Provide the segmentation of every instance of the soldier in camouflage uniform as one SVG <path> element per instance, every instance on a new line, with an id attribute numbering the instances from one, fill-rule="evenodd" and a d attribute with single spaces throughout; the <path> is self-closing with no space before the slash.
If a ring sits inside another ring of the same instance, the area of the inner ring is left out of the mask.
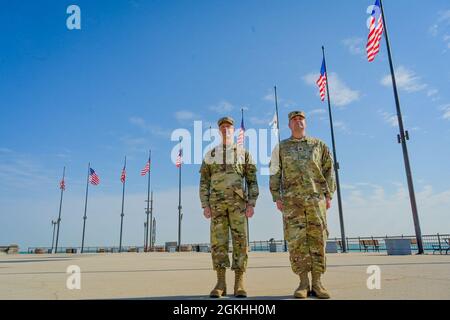
<path id="1" fill-rule="evenodd" d="M 218 124 L 222 139 L 222 143 L 207 153 L 200 168 L 200 198 L 205 217 L 211 220 L 210 234 L 211 240 L 211 249 L 213 268 L 217 273 L 217 284 L 209 295 L 216 298 L 226 295 L 226 285 L 225 276 L 226 268 L 231 266 L 228 255 L 229 241 L 229 230 L 231 230 L 233 248 L 231 269 L 235 271 L 235 279 L 234 296 L 246 298 L 247 294 L 244 288 L 243 279 L 247 264 L 247 221 L 246 217 L 251 218 L 254 212 L 254 208 L 259 192 L 256 177 L 256 167 L 248 151 L 233 142 L 234 122 L 232 118 L 226 117 L 219 120 Z M 249 191 L 245 193 L 244 180 Z"/>
<path id="2" fill-rule="evenodd" d="M 325 246 L 328 235 L 327 224 L 327 210 L 331 205 L 331 200 L 336 188 L 333 160 L 329 150 L 325 143 L 317 139 L 305 135 L 306 121 L 304 112 L 294 111 L 289 114 L 289 124 L 292 134 L 290 138 L 282 141 L 274 150 L 272 154 L 270 170 L 270 191 L 278 209 L 283 212 L 284 236 L 288 246 L 292 270 L 300 276 L 300 285 L 293 294 L 297 298 L 306 298 L 310 292 L 320 298 L 329 298 L 329 294 L 320 281 L 321 276 L 326 270 Z M 310 271 L 312 276 L 312 289 L 310 286 L 308 274 Z"/>

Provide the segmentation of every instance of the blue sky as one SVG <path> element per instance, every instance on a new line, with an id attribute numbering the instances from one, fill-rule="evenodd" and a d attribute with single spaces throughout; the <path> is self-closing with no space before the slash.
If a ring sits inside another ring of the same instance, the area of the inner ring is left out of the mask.
<path id="1" fill-rule="evenodd" d="M 121 194 L 120 171 L 126 154 L 128 174 L 125 208 L 124 244 L 142 244 L 146 185 L 146 179 L 138 176 L 151 147 L 153 156 L 152 187 L 155 193 L 155 214 L 158 226 L 157 242 L 176 240 L 177 234 L 177 172 L 169 156 L 175 144 L 169 137 L 174 129 L 183 128 L 193 131 L 193 120 L 202 120 L 206 128 L 226 113 L 240 122 L 240 108 L 245 107 L 246 128 L 267 128 L 274 111 L 273 86 L 278 85 L 282 138 L 288 138 L 287 113 L 300 108 L 308 113 L 308 134 L 331 143 L 326 104 L 320 102 L 314 81 L 318 76 L 321 63 L 321 46 L 325 44 L 343 194 L 346 231 L 349 236 L 397 234 L 414 234 L 401 149 L 395 138 L 398 132 L 392 88 L 388 80 L 389 69 L 384 38 L 376 62 L 368 63 L 363 53 L 368 31 L 366 9 L 373 1 L 212 1 L 61 1 L 3 2 L 0 14 L 1 41 L 0 62 L 0 243 L 19 243 L 21 247 L 51 245 L 51 220 L 57 217 L 59 202 L 59 182 L 63 166 L 67 167 L 66 190 L 61 227 L 61 245 L 80 245 L 87 164 L 89 160 L 103 182 L 90 190 L 86 245 L 118 245 Z M 424 4 L 403 0 L 385 0 L 385 8 L 399 87 L 405 126 L 410 133 L 409 149 L 423 234 L 449 231 L 450 179 L 450 93 L 450 6 L 447 0 L 433 0 Z M 209 222 L 202 217 L 198 195 L 199 165 L 184 165 L 183 170 L 183 242 L 208 242 Z M 272 205 L 265 176 L 259 176 L 261 194 L 251 226 L 251 239 L 282 238 L 281 218 Z M 68 30 L 66 9 L 72 3 L 81 8 L 81 30 Z M 329 214 L 330 234 L 339 236 L 336 200 Z"/>

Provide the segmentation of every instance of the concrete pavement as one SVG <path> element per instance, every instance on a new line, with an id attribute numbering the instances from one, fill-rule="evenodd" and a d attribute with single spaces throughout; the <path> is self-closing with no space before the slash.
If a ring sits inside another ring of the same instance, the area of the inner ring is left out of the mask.
<path id="1" fill-rule="evenodd" d="M 0 255 L 0 299 L 209 299 L 208 295 L 215 283 L 215 275 L 211 267 L 210 253 L 183 252 L 181 253 L 141 253 L 33 255 Z M 392 256 L 375 253 L 328 254 L 328 270 L 324 277 L 324 283 L 334 299 L 450 299 L 450 255 Z M 250 252 L 248 270 L 245 281 L 250 299 L 291 299 L 294 290 L 298 284 L 298 278 L 290 270 L 288 253 Z M 72 265 L 78 266 L 81 271 L 81 289 L 68 290 L 66 284 L 68 277 L 67 268 Z M 367 272 L 368 266 L 378 266 L 381 273 L 381 289 L 368 290 L 367 281 L 370 276 Z M 232 292 L 234 277 L 234 272 L 227 271 L 228 292 Z M 233 298 L 229 296 L 223 299 Z"/>

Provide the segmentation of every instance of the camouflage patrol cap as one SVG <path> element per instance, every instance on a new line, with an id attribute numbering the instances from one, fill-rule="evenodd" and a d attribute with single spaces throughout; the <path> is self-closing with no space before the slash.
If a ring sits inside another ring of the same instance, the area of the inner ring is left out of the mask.
<path id="1" fill-rule="evenodd" d="M 232 125 L 234 125 L 234 120 L 230 117 L 222 117 L 224 118 L 220 118 L 217 123 L 219 128 L 223 123 L 228 123 Z"/>
<path id="2" fill-rule="evenodd" d="M 304 112 L 302 111 L 294 111 L 290 112 L 288 116 L 289 120 L 290 121 L 293 117 L 298 116 L 300 116 L 304 118 L 305 120 L 306 118 L 306 116 Z"/>

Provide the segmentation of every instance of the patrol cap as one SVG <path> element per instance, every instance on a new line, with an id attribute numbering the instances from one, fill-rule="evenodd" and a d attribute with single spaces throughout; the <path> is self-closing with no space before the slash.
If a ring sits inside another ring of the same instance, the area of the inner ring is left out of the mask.
<path id="1" fill-rule="evenodd" d="M 302 111 L 293 111 L 288 114 L 289 122 L 293 117 L 297 116 L 300 116 L 305 119 L 306 119 L 306 116 L 304 112 Z"/>
<path id="2" fill-rule="evenodd" d="M 230 117 L 222 117 L 224 118 L 220 118 L 217 123 L 219 128 L 223 123 L 228 123 L 232 125 L 234 125 L 234 120 Z"/>

